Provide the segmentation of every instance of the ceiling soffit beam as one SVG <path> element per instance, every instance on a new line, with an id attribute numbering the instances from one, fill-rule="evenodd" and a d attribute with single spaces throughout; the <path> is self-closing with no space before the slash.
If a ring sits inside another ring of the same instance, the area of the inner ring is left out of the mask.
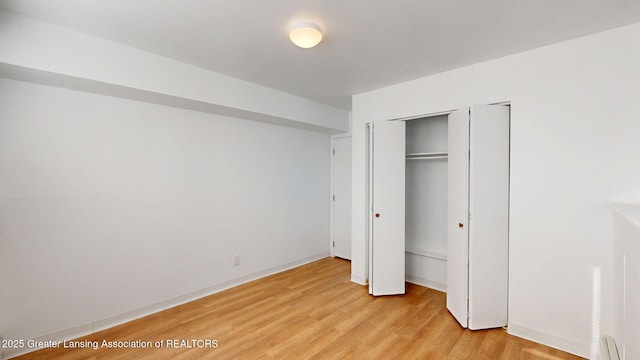
<path id="1" fill-rule="evenodd" d="M 349 112 L 221 74 L 68 29 L 5 12 L 0 10 L 0 77 L 78 90 L 238 118 L 333 134 L 349 131 Z"/>

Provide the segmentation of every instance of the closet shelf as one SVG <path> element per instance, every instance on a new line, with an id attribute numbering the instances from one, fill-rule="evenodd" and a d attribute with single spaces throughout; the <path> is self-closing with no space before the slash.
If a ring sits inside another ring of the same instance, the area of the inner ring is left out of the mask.
<path id="1" fill-rule="evenodd" d="M 406 155 L 406 159 L 409 160 L 432 160 L 447 159 L 448 157 L 448 153 L 446 152 L 432 152 L 428 153 L 407 153 Z"/>
<path id="2" fill-rule="evenodd" d="M 406 250 L 405 248 L 405 253 L 421 256 L 443 260 L 447 261 L 447 256 L 444 254 L 437 253 L 433 252 L 416 250 L 407 248 Z"/>

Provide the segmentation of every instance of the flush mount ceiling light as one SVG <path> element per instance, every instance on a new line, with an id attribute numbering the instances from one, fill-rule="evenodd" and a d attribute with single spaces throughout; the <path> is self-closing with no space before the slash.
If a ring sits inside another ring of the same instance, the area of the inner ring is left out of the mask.
<path id="1" fill-rule="evenodd" d="M 317 45 L 322 39 L 322 35 L 320 27 L 314 23 L 310 22 L 301 22 L 294 24 L 290 29 L 289 39 L 297 46 L 303 48 L 311 48 Z"/>

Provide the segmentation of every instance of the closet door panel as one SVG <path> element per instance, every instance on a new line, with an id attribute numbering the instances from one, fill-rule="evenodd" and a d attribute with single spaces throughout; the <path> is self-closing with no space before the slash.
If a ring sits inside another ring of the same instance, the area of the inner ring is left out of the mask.
<path id="1" fill-rule="evenodd" d="M 469 175 L 470 193 L 469 204 L 471 216 L 469 230 L 469 329 L 479 329 L 500 327 L 507 325 L 508 273 L 508 216 L 509 172 L 509 108 L 504 106 L 476 105 L 471 108 L 470 133 L 470 170 Z"/>
<path id="2" fill-rule="evenodd" d="M 406 134 L 404 121 L 375 121 L 373 129 L 373 161 L 372 178 L 373 196 L 372 241 L 370 251 L 371 271 L 369 279 L 373 295 L 383 295 L 404 294 L 405 290 L 405 144 Z"/>
<path id="3" fill-rule="evenodd" d="M 469 172 L 469 108 L 453 112 L 449 115 L 448 126 L 448 180 L 447 245 L 447 308 L 461 325 L 466 328 L 468 320 L 468 227 Z"/>

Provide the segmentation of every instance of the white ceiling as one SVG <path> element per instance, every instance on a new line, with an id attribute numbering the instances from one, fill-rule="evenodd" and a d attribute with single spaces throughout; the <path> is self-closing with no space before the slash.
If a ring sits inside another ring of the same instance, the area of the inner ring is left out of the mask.
<path id="1" fill-rule="evenodd" d="M 205 68 L 220 73 L 348 110 L 351 106 L 351 95 L 459 67 L 590 34 L 640 21 L 640 0 L 320 0 L 9 0 L 0 0 L 1 9 L 53 23 Z M 302 20 L 315 21 L 323 30 L 325 39 L 318 47 L 306 50 L 295 47 L 288 39 L 287 29 L 292 23 Z"/>

